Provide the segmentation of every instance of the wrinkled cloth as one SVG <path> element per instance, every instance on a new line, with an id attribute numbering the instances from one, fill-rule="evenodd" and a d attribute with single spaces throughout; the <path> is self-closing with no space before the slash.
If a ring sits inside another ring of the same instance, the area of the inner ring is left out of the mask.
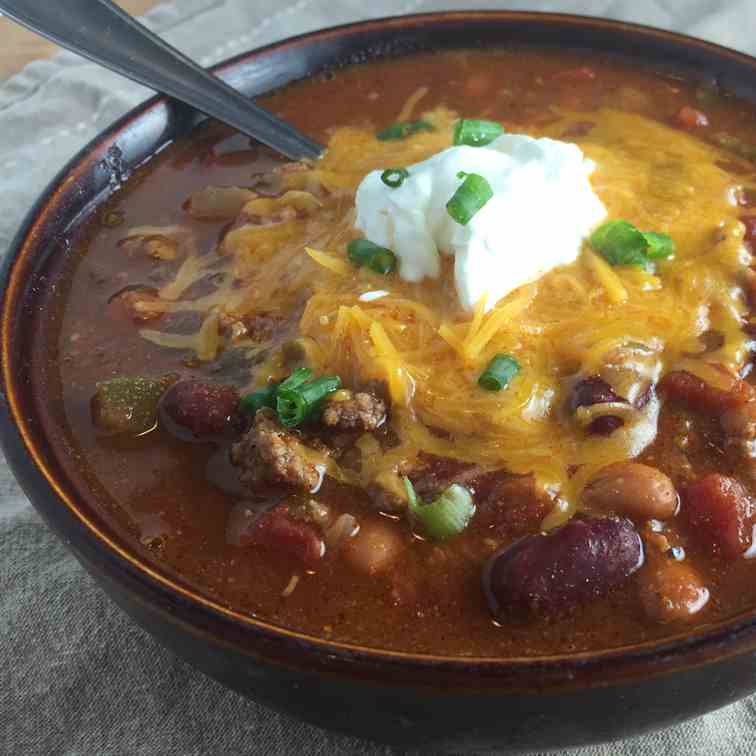
<path id="1" fill-rule="evenodd" d="M 328 733 L 269 711 L 220 686 L 175 657 L 120 612 L 39 519 L 0 458 L 0 754 L 182 754 L 266 754 L 389 755 L 399 751 Z M 73 55 L 63 52 L 52 59 L 32 63 L 0 87 L 0 255 L 4 254 L 27 209 L 55 173 L 76 151 L 112 121 L 152 93 Z M 320 27 L 364 18 L 466 6 L 465 2 L 326 0 L 183 0 L 156 8 L 147 17 L 147 24 L 205 66 L 277 39 Z M 551 10 L 611 17 L 687 32 L 755 55 L 756 4 L 747 0 L 568 0 L 561 2 L 497 2 L 474 0 L 469 7 Z M 575 756 L 597 756 L 604 754 L 674 756 L 750 754 L 756 752 L 756 696 L 682 725 L 620 743 L 574 750 Z"/>

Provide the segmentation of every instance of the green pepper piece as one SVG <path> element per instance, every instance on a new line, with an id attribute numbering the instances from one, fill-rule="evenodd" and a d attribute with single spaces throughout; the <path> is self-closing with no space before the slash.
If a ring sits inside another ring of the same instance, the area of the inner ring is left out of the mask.
<path id="1" fill-rule="evenodd" d="M 169 386 L 177 380 L 176 375 L 167 375 L 156 379 L 151 378 L 122 376 L 96 383 L 96 392 L 91 400 L 91 412 L 93 423 L 99 430 L 111 435 L 127 434 L 135 436 L 148 432 L 156 426 L 158 405 L 161 398 Z"/>

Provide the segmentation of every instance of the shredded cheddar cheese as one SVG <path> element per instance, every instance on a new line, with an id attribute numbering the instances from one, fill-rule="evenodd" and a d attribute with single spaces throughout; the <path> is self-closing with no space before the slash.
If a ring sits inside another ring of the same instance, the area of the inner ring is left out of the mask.
<path id="1" fill-rule="evenodd" d="M 448 264 L 438 280 L 410 283 L 351 265 L 345 246 L 354 237 L 354 191 L 368 170 L 419 162 L 451 144 L 454 115 L 441 109 L 424 115 L 437 129 L 392 142 L 377 141 L 371 128 L 346 127 L 335 130 L 322 160 L 280 174 L 286 191 L 278 199 L 254 198 L 247 203 L 215 256 L 187 255 L 174 280 L 158 292 L 165 311 L 194 308 L 207 316 L 196 337 L 159 335 L 154 329 L 141 332 L 145 338 L 179 348 L 196 348 L 199 359 L 212 359 L 223 346 L 222 318 L 246 318 L 259 314 L 301 311 L 298 334 L 312 341 L 312 369 L 339 374 L 347 388 L 381 380 L 389 389 L 397 446 L 380 454 L 370 436 L 359 441 L 365 462 L 361 474 L 346 472 L 329 460 L 327 472 L 340 480 L 365 483 L 379 475 L 391 476 L 421 450 L 523 473 L 534 472 L 540 484 L 560 492 L 549 525 L 562 523 L 573 510 L 584 481 L 600 466 L 637 454 L 653 437 L 659 402 L 652 401 L 639 421 L 624 431 L 596 438 L 565 416 L 564 403 L 570 376 L 598 374 L 622 349 L 634 344 L 664 371 L 682 367 L 709 379 L 713 363 L 738 371 L 745 361 L 748 343 L 740 324 L 747 310 L 738 281 L 750 262 L 733 199 L 733 178 L 718 166 L 724 154 L 686 134 L 641 116 L 604 109 L 589 115 L 596 125 L 581 146 L 598 167 L 591 182 L 613 218 L 624 218 L 638 227 L 670 234 L 676 245 L 676 257 L 658 263 L 656 273 L 610 265 L 586 246 L 580 259 L 514 291 L 485 313 L 485 301 L 478 302 L 471 314 L 460 310 Z M 514 354 L 522 369 L 504 391 L 481 391 L 476 378 L 495 354 Z M 185 303 L 180 298 L 211 267 L 228 273 L 217 292 Z M 273 352 L 257 373 L 260 381 L 284 372 L 279 354 Z M 721 333 L 721 346 L 707 353 L 701 336 L 712 329 Z M 557 137 L 564 124 L 558 122 L 532 135 Z M 406 111 L 407 115 L 425 95 L 420 89 Z M 380 298 L 362 298 L 364 292 L 381 290 Z"/>

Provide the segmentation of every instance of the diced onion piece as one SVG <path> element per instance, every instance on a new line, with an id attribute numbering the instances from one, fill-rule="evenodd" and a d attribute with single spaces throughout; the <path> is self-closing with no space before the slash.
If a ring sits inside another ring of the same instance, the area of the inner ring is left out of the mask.
<path id="1" fill-rule="evenodd" d="M 249 190 L 238 187 L 208 186 L 200 190 L 193 192 L 189 198 L 186 208 L 187 213 L 193 218 L 201 220 L 231 220 L 237 216 L 247 202 L 256 197 L 255 193 Z"/>
<path id="2" fill-rule="evenodd" d="M 356 535 L 359 529 L 359 525 L 355 517 L 350 514 L 346 513 L 339 516 L 329 528 L 324 532 L 324 538 L 326 545 L 329 550 L 337 548 L 347 539 Z"/>
<path id="3" fill-rule="evenodd" d="M 221 347 L 221 340 L 219 326 L 219 316 L 217 312 L 212 312 L 204 319 L 197 336 L 197 346 L 196 351 L 197 357 L 200 361 L 207 362 L 214 360 Z"/>

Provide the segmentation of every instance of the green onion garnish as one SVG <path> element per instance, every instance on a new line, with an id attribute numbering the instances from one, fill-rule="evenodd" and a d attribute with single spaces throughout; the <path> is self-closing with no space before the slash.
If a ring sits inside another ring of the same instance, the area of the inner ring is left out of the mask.
<path id="1" fill-rule="evenodd" d="M 391 273 L 396 266 L 396 257 L 392 251 L 373 243 L 366 239 L 357 239 L 349 242 L 347 246 L 347 252 L 350 260 L 358 267 L 366 266 L 375 272 L 385 275 Z"/>
<path id="2" fill-rule="evenodd" d="M 376 134 L 376 138 L 382 141 L 386 141 L 402 139 L 419 131 L 436 131 L 432 124 L 422 119 L 411 122 L 399 122 L 393 124 Z"/>
<path id="3" fill-rule="evenodd" d="M 504 133 L 504 129 L 500 123 L 492 121 L 482 120 L 462 119 L 455 124 L 453 141 L 454 145 L 464 145 L 476 147 L 488 145 L 498 137 Z"/>
<path id="4" fill-rule="evenodd" d="M 244 396 L 240 399 L 240 408 L 247 413 L 254 416 L 258 410 L 265 407 L 274 408 L 276 401 L 276 393 L 280 385 L 273 383 L 260 390 L 251 393 Z"/>
<path id="5" fill-rule="evenodd" d="M 277 392 L 276 403 L 276 408 L 279 419 L 285 427 L 295 427 L 318 412 L 323 400 L 341 387 L 341 379 L 337 376 L 324 376 L 293 387 L 280 386 Z"/>
<path id="6" fill-rule="evenodd" d="M 428 503 L 421 502 L 418 497 L 410 480 L 405 476 L 404 483 L 407 494 L 410 515 L 419 523 L 423 535 L 434 541 L 444 541 L 461 533 L 469 524 L 475 512 L 475 507 L 472 496 L 469 490 L 458 484 L 452 484 L 432 501 Z"/>
<path id="7" fill-rule="evenodd" d="M 649 260 L 654 260 L 665 259 L 674 254 L 675 246 L 671 237 L 665 234 L 653 232 L 644 232 L 643 235 L 648 245 L 646 255 Z"/>
<path id="8" fill-rule="evenodd" d="M 277 390 L 286 389 L 294 389 L 308 381 L 312 378 L 312 370 L 306 367 L 299 367 L 292 372 L 289 376 L 277 386 Z"/>
<path id="9" fill-rule="evenodd" d="M 610 265 L 633 265 L 640 266 L 648 270 L 653 267 L 652 261 L 669 257 L 675 252 L 675 246 L 673 240 L 668 235 L 654 232 L 642 232 L 629 222 L 622 220 L 612 220 L 603 224 L 593 232 L 590 238 L 590 243 Z"/>
<path id="10" fill-rule="evenodd" d="M 490 362 L 486 368 L 481 374 L 478 380 L 478 384 L 485 390 L 494 392 L 499 391 L 506 387 L 512 379 L 520 370 L 520 365 L 512 356 L 504 354 L 497 354 Z"/>
<path id="11" fill-rule="evenodd" d="M 404 168 L 389 168 L 391 169 L 384 170 L 381 175 L 381 180 L 383 183 L 391 188 L 399 188 L 410 175 L 408 171 Z"/>
<path id="12" fill-rule="evenodd" d="M 258 391 L 246 395 L 240 399 L 240 407 L 246 412 L 253 416 L 262 408 L 275 408 L 279 419 L 286 427 L 293 427 L 313 415 L 319 407 L 320 401 L 327 395 L 341 387 L 341 380 L 336 376 L 327 376 L 312 380 L 312 371 L 304 366 L 293 371 L 282 383 L 273 383 Z"/>
<path id="13" fill-rule="evenodd" d="M 446 204 L 447 211 L 454 220 L 461 225 L 466 225 L 475 215 L 493 196 L 493 191 L 489 183 L 483 176 L 473 173 L 467 173 L 464 178 L 463 183 L 459 186 L 450 200 Z"/>

